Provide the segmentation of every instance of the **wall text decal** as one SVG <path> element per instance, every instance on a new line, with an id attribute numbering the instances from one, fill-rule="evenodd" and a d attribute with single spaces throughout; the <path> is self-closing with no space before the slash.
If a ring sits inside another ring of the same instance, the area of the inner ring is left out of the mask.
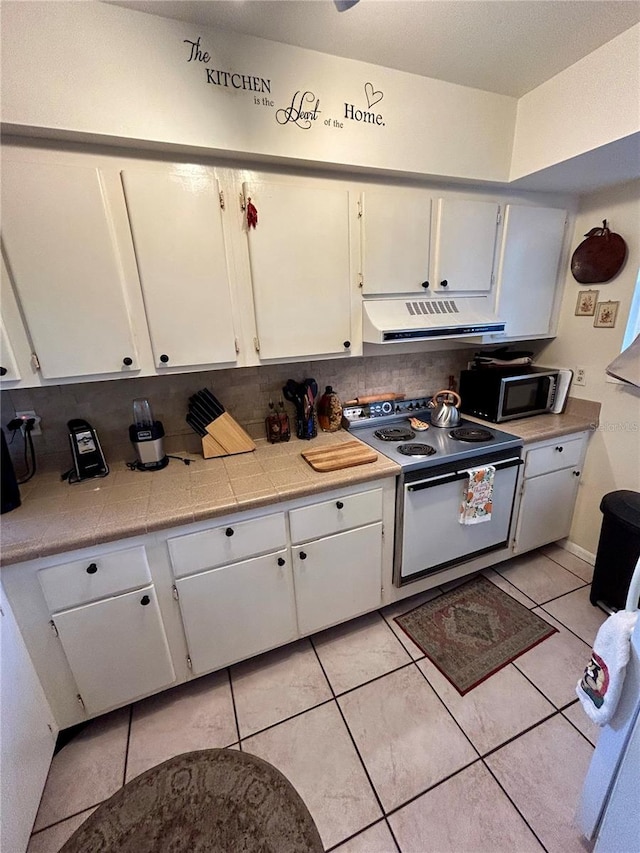
<path id="1" fill-rule="evenodd" d="M 320 102 L 313 92 L 307 90 L 304 92 L 298 91 L 294 93 L 290 105 L 285 108 L 277 110 L 275 116 L 277 122 L 282 125 L 292 122 L 299 127 L 306 130 L 310 129 L 320 113 L 319 104 Z"/>
<path id="2" fill-rule="evenodd" d="M 206 67 L 206 82 L 217 86 L 263 93 L 271 93 L 271 80 L 250 74 L 244 74 Z M 202 49 L 200 35 L 196 41 L 183 40 L 185 44 L 190 45 L 190 51 L 187 62 L 209 63 L 211 59 L 209 52 Z"/>
<path id="3" fill-rule="evenodd" d="M 344 103 L 345 111 L 344 118 L 358 122 L 380 126 L 385 126 L 382 114 L 371 112 L 371 108 L 382 100 L 384 96 L 383 92 L 375 89 L 372 83 L 366 82 L 364 86 L 364 91 L 368 106 L 368 110 L 358 109 L 354 104 Z"/>

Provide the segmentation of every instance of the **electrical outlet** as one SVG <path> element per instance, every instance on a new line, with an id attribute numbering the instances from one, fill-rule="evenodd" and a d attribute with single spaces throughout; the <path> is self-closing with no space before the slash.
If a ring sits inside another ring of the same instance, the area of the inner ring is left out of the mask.
<path id="1" fill-rule="evenodd" d="M 573 383 L 578 386 L 586 386 L 586 372 L 585 368 L 581 367 L 576 367 L 573 380 Z"/>
<path id="2" fill-rule="evenodd" d="M 31 436 L 38 436 L 42 434 L 42 430 L 40 424 L 42 419 L 33 411 L 23 411 L 14 413 L 16 417 L 24 421 L 32 418 L 36 421 L 31 431 Z M 21 430 L 24 434 L 24 427 L 21 427 Z"/>

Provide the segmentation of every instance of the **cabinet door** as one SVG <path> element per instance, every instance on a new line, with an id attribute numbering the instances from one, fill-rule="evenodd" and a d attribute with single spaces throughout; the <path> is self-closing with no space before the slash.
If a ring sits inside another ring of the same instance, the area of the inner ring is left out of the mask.
<path id="1" fill-rule="evenodd" d="M 491 290 L 499 210 L 498 204 L 491 202 L 468 200 L 444 199 L 438 199 L 435 232 L 433 289 L 443 292 L 487 291 Z"/>
<path id="2" fill-rule="evenodd" d="M 558 274 L 558 268 L 564 236 L 566 210 L 533 207 L 508 204 L 506 208 L 504 232 L 498 269 L 498 292 L 497 315 L 506 322 L 506 337 L 537 337 L 549 335 Z"/>
<path id="3" fill-rule="evenodd" d="M 56 378 L 125 372 L 137 369 L 138 360 L 124 289 L 123 273 L 114 238 L 111 216 L 103 191 L 99 170 L 87 167 L 40 163 L 5 162 L 2 181 L 3 237 L 12 276 L 38 358 L 43 378 Z"/>
<path id="4" fill-rule="evenodd" d="M 198 574 L 176 581 L 188 648 L 194 674 L 200 674 L 214 670 L 291 641 L 298 636 L 290 561 L 287 551 L 282 551 Z"/>
<path id="5" fill-rule="evenodd" d="M 418 190 L 398 190 L 391 191 L 367 191 L 362 194 L 362 258 L 363 294 L 423 293 L 429 283 L 429 256 L 431 221 L 431 197 Z"/>
<path id="6" fill-rule="evenodd" d="M 254 301 L 261 359 L 344 353 L 349 351 L 351 339 L 350 292 L 349 193 L 342 189 L 283 184 L 256 183 L 243 185 L 245 200 L 251 199 L 258 212 L 257 227 L 247 229 Z"/>
<path id="7" fill-rule="evenodd" d="M 2 849 L 8 853 L 26 850 L 55 747 L 56 731 L 51 711 L 14 616 L 3 593 L 0 593 L 0 646 L 2 650 L 2 665 L 0 669 L 0 767 L 0 811 L 2 815 Z"/>
<path id="8" fill-rule="evenodd" d="M 18 369 L 13 349 L 3 319 L 0 318 L 0 379 L 6 382 L 12 382 L 19 381 L 21 377 Z"/>
<path id="9" fill-rule="evenodd" d="M 522 553 L 569 536 L 579 480 L 579 470 L 573 467 L 525 480 L 520 503 L 514 549 L 514 553 Z"/>
<path id="10" fill-rule="evenodd" d="M 306 635 L 378 608 L 381 602 L 382 522 L 339 534 L 294 547 L 293 552 L 295 592 L 300 633 Z"/>
<path id="11" fill-rule="evenodd" d="M 95 713 L 140 697 L 172 684 L 176 680 L 154 588 L 149 586 L 139 590 L 56 614 L 53 620 L 80 694 L 88 713 Z"/>
<path id="12" fill-rule="evenodd" d="M 205 169 L 176 165 L 164 171 L 148 171 L 124 170 L 122 177 L 156 367 L 161 368 L 236 362 L 236 354 L 230 290 L 218 183 L 213 174 Z"/>

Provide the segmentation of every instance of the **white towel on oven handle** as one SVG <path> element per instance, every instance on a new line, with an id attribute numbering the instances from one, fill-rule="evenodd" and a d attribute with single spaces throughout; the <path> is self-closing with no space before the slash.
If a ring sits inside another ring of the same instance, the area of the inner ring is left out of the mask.
<path id="1" fill-rule="evenodd" d="M 465 471 L 466 477 L 464 484 L 464 489 L 459 512 L 459 523 L 466 525 L 476 524 L 490 521 L 492 516 L 494 483 L 496 467 L 492 465 L 486 465 Z"/>

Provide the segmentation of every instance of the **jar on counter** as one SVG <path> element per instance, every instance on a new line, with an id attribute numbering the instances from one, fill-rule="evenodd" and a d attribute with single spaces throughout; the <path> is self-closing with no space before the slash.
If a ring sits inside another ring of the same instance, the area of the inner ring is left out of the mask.
<path id="1" fill-rule="evenodd" d="M 325 392 L 318 401 L 317 410 L 319 424 L 322 431 L 331 432 L 339 430 L 342 424 L 343 411 L 341 402 L 337 394 L 333 390 L 332 386 L 326 386 Z"/>

